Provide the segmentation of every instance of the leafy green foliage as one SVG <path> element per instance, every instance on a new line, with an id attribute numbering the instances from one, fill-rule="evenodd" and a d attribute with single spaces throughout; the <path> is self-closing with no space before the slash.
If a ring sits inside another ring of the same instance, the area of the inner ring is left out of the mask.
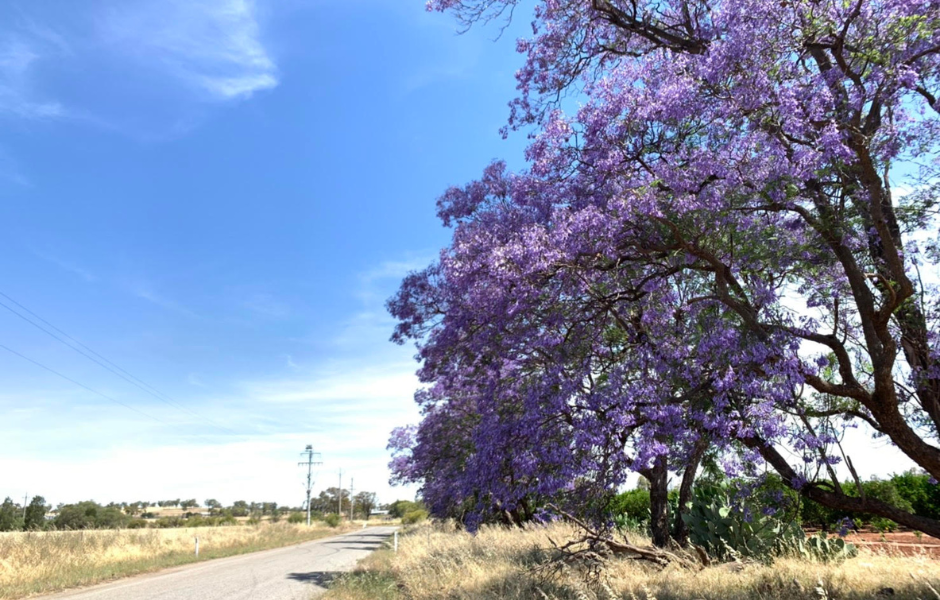
<path id="1" fill-rule="evenodd" d="M 897 490 L 900 497 L 910 504 L 916 514 L 935 519 L 940 519 L 940 485 L 931 482 L 929 476 L 924 473 L 917 473 L 912 470 L 899 474 L 893 475 L 890 480 Z"/>
<path id="2" fill-rule="evenodd" d="M 311 510 L 317 512 L 324 514 L 335 512 L 340 512 L 343 514 L 349 514 L 350 500 L 349 491 L 345 489 L 341 490 L 336 487 L 330 487 L 325 490 L 321 491 L 319 495 L 311 498 Z"/>
<path id="3" fill-rule="evenodd" d="M 405 500 L 398 500 L 390 504 L 388 508 L 390 517 L 395 518 L 403 518 L 406 513 L 425 508 L 421 503 Z"/>
<path id="4" fill-rule="evenodd" d="M 364 518 L 368 519 L 376 504 L 376 493 L 364 491 L 359 493 L 355 497 L 355 512 Z"/>
<path id="5" fill-rule="evenodd" d="M 132 519 L 116 506 L 103 507 L 93 501 L 85 501 L 73 504 L 60 506 L 53 522 L 55 529 L 66 530 L 115 528 L 124 528 Z"/>
<path id="6" fill-rule="evenodd" d="M 34 496 L 29 505 L 26 507 L 24 519 L 24 530 L 40 530 L 45 528 L 46 524 L 45 516 L 47 509 L 45 499 L 41 496 Z"/>
<path id="7" fill-rule="evenodd" d="M 17 505 L 16 506 L 8 496 L 0 506 L 0 531 L 13 531 L 22 529 L 22 520 L 20 516 L 22 512 Z"/>
<path id="8" fill-rule="evenodd" d="M 649 527 L 649 516 L 644 520 L 640 520 L 625 514 L 617 514 L 612 517 L 614 528 L 622 534 L 633 532 L 647 534 Z"/>
<path id="9" fill-rule="evenodd" d="M 876 499 L 906 511 L 920 513 L 909 498 L 920 501 L 922 510 L 937 510 L 930 508 L 928 493 L 938 491 L 921 488 L 921 482 L 917 481 L 915 476 L 911 479 L 905 477 L 893 476 L 890 480 L 874 479 L 862 482 L 862 489 L 866 497 Z M 826 530 L 831 530 L 847 519 L 851 519 L 857 527 L 869 526 L 880 531 L 892 531 L 897 528 L 897 524 L 888 519 L 865 513 L 854 513 L 827 508 L 810 500 L 804 500 L 801 511 L 802 522 L 806 525 L 817 526 Z M 842 487 L 845 494 L 854 497 L 859 496 L 855 482 L 843 482 Z M 923 486 L 929 486 L 928 478 L 924 475 Z M 898 487 L 899 483 L 906 493 L 902 494 Z"/>
<path id="10" fill-rule="evenodd" d="M 622 521 L 632 523 L 641 524 L 649 521 L 651 504 L 650 497 L 650 493 L 648 489 L 634 489 L 616 495 L 612 499 L 608 506 L 609 513 L 615 521 Z"/>
<path id="11" fill-rule="evenodd" d="M 325 515 L 323 521 L 329 526 L 334 528 L 338 526 L 341 521 L 341 516 L 335 513 L 330 513 Z"/>
<path id="12" fill-rule="evenodd" d="M 244 517 L 249 515 L 250 509 L 247 501 L 240 500 L 233 503 L 231 510 L 232 515 L 236 517 Z"/>
<path id="13" fill-rule="evenodd" d="M 404 514 L 401 519 L 403 525 L 408 525 L 417 523 L 426 520 L 428 517 L 428 512 L 422 508 L 412 510 Z"/>

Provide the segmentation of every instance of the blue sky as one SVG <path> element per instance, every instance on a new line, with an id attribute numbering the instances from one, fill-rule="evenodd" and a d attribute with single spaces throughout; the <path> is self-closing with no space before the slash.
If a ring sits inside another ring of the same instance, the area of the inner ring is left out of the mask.
<path id="1" fill-rule="evenodd" d="M 142 413 L 138 414 L 0 349 L 0 497 L 41 494 L 54 503 L 90 498 L 102 501 L 185 497 L 268 500 L 299 505 L 302 493 L 298 454 L 308 442 L 323 452 L 320 482 L 332 483 L 340 466 L 356 479 L 356 488 L 376 490 L 385 501 L 414 492 L 387 488 L 385 440 L 391 427 L 416 420 L 412 350 L 388 343 L 392 323 L 382 305 L 405 273 L 430 261 L 449 236 L 434 217 L 434 202 L 445 186 L 473 179 L 494 156 L 519 162 L 525 136 L 502 140 L 498 133 L 514 89 L 514 30 L 497 40 L 495 28 L 458 35 L 450 17 L 424 12 L 422 1 L 339 0 L 34 0 L 5 3 L 0 12 L 0 220 L 3 231 L 0 291 L 185 407 L 163 403 L 76 353 L 1 307 L 0 343 Z"/>
<path id="2" fill-rule="evenodd" d="M 387 342 L 393 325 L 382 305 L 404 274 L 431 261 L 450 236 L 434 217 L 435 198 L 449 185 L 470 181 L 496 156 L 520 167 L 525 135 L 500 138 L 521 57 L 514 53 L 514 38 L 527 33 L 523 18 L 501 36 L 495 26 L 458 35 L 451 17 L 424 12 L 422 0 L 21 0 L 0 7 L 0 225 L 3 231 L 0 291 L 172 399 L 166 403 L 98 366 L 0 306 L 0 344 L 111 398 L 101 397 L 0 348 L 0 497 L 43 494 L 51 503 L 176 498 L 273 501 L 297 506 L 303 495 L 298 455 L 309 442 L 324 454 L 317 488 L 333 485 L 339 468 L 386 502 L 415 492 L 387 486 L 385 442 L 392 427 L 417 420 L 413 351 Z M 850 443 L 863 476 L 907 468 L 905 459 L 858 431 Z"/>

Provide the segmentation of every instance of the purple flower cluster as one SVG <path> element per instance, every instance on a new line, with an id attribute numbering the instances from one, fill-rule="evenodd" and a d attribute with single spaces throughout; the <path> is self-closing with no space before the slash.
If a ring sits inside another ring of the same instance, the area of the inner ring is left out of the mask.
<path id="1" fill-rule="evenodd" d="M 424 389 L 415 395 L 424 415 L 416 429 L 396 430 L 391 440 L 393 481 L 418 482 L 434 514 L 456 516 L 472 527 L 486 519 L 532 519 L 547 501 L 588 506 L 624 482 L 628 471 L 645 470 L 664 456 L 671 470 L 682 470 L 699 439 L 723 456 L 728 472 L 754 474 L 756 461 L 767 460 L 789 485 L 825 502 L 825 492 L 796 472 L 775 448 L 784 444 L 824 471 L 840 459 L 830 451 L 850 420 L 866 421 L 934 476 L 940 476 L 940 450 L 932 442 L 940 426 L 939 294 L 914 284 L 912 258 L 904 253 L 905 235 L 929 227 L 930 197 L 914 193 L 903 210 L 892 195 L 887 173 L 893 161 L 937 157 L 940 7 L 930 0 L 793 0 L 638 1 L 541 0 L 536 7 L 532 36 L 516 46 L 526 57 L 508 127 L 535 127 L 526 171 L 512 175 L 500 161 L 487 168 L 480 180 L 442 194 L 437 212 L 454 237 L 435 264 L 407 277 L 387 306 L 398 321 L 393 340 L 417 342 Z M 511 15 L 516 0 L 430 0 L 430 10 L 451 11 L 466 24 Z M 586 101 L 574 115 L 564 114 L 556 103 L 565 90 L 581 93 Z"/>

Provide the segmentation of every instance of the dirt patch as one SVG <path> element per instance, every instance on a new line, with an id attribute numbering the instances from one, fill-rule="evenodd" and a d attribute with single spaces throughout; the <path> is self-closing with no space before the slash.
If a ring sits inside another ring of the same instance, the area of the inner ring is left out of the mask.
<path id="1" fill-rule="evenodd" d="M 845 539 L 859 547 L 875 552 L 889 555 L 918 556 L 927 556 L 934 559 L 940 559 L 940 539 L 926 535 L 918 535 L 913 532 L 903 532 L 883 533 L 863 531 L 850 533 Z"/>

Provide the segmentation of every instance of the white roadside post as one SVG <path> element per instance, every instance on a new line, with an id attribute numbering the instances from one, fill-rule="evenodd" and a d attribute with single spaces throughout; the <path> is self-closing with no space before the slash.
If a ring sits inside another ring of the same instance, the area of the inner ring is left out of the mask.
<path id="1" fill-rule="evenodd" d="M 195 539 L 195 556 L 198 557 L 199 555 L 199 539 L 197 535 L 194 539 Z"/>
<path id="2" fill-rule="evenodd" d="M 394 544 L 394 551 L 397 552 L 398 550 L 398 531 L 396 530 L 393 535 L 394 541 L 393 546 Z"/>

